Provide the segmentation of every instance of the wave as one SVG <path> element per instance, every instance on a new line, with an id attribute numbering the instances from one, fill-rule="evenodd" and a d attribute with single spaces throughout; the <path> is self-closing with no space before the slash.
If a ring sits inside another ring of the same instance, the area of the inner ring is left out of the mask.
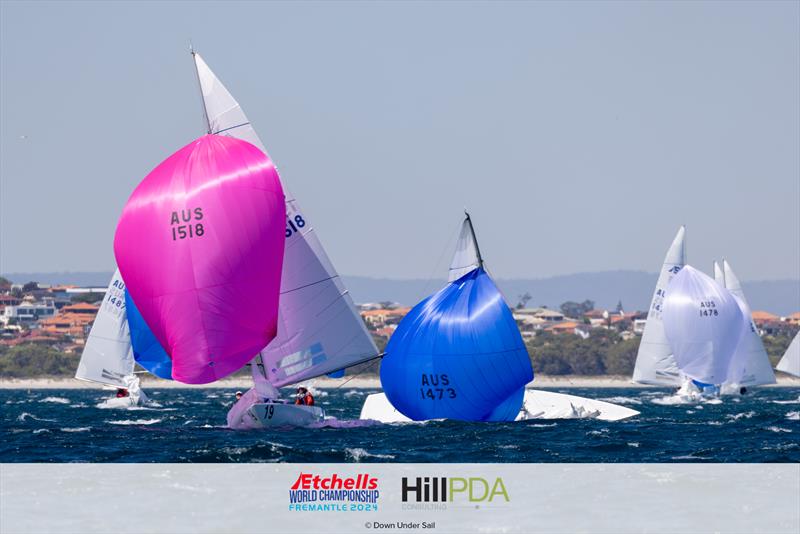
<path id="1" fill-rule="evenodd" d="M 42 422 L 56 422 L 56 419 L 50 419 L 40 418 L 28 412 L 24 412 L 17 417 L 17 421 L 23 422 L 29 419 Z"/>
<path id="2" fill-rule="evenodd" d="M 736 421 L 740 419 L 750 419 L 756 415 L 756 411 L 750 411 L 734 414 L 730 414 L 725 417 L 732 421 Z"/>
<path id="3" fill-rule="evenodd" d="M 778 433 L 790 433 L 793 431 L 792 430 L 776 426 L 769 426 L 771 427 L 767 427 L 767 430 Z"/>
<path id="4" fill-rule="evenodd" d="M 800 412 L 790 412 L 786 414 L 786 418 L 789 420 L 800 421 Z"/>
<path id="5" fill-rule="evenodd" d="M 60 428 L 59 430 L 63 432 L 71 433 L 80 432 L 86 432 L 91 430 L 91 427 L 68 427 L 66 428 Z"/>
<path id="6" fill-rule="evenodd" d="M 150 425 L 161 422 L 163 420 L 157 418 L 153 419 L 135 419 L 129 420 L 109 421 L 105 421 L 106 423 L 116 425 Z"/>
<path id="7" fill-rule="evenodd" d="M 61 397 L 57 397 L 51 396 L 40 400 L 39 402 L 44 403 L 70 404 L 71 401 L 69 399 Z"/>
<path id="8" fill-rule="evenodd" d="M 642 404 L 642 400 L 636 398 L 621 396 L 616 396 L 612 397 L 604 398 L 598 400 L 619 404 L 631 404 L 640 405 Z"/>
<path id="9" fill-rule="evenodd" d="M 782 404 L 780 405 L 787 404 L 800 404 L 800 396 L 798 399 L 790 400 L 773 400 L 770 402 L 777 404 Z"/>
<path id="10" fill-rule="evenodd" d="M 371 453 L 362 448 L 345 448 L 345 454 L 355 462 L 360 462 L 362 459 L 367 458 L 394 459 L 396 456 L 389 454 L 385 454 Z"/>

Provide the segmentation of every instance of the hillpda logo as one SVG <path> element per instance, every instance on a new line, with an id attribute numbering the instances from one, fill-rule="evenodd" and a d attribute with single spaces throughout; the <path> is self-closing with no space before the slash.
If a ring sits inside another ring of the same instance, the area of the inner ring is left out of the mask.
<path id="1" fill-rule="evenodd" d="M 289 511 L 330 511 L 335 512 L 358 511 L 378 511 L 378 506 L 377 502 L 380 495 L 378 487 L 378 479 L 367 474 L 359 474 L 354 477 L 341 477 L 338 473 L 327 476 L 301 473 L 289 490 Z"/>
<path id="2" fill-rule="evenodd" d="M 447 503 L 475 504 L 479 503 L 510 502 L 509 494 L 501 477 L 492 478 L 474 477 L 403 477 L 401 483 L 401 497 L 404 509 L 447 509 Z"/>

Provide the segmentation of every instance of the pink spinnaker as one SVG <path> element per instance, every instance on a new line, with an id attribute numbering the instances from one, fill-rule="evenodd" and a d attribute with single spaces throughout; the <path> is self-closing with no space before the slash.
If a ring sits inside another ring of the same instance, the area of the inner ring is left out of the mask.
<path id="1" fill-rule="evenodd" d="M 199 384 L 213 382 L 241 368 L 276 336 L 279 292 L 286 227 L 285 200 L 277 172 L 268 156 L 246 141 L 218 135 L 206 135 L 185 146 L 156 167 L 139 185 L 128 200 L 116 229 L 114 248 L 116 260 L 127 288 L 146 322 L 173 361 L 173 378 L 181 382 Z"/>

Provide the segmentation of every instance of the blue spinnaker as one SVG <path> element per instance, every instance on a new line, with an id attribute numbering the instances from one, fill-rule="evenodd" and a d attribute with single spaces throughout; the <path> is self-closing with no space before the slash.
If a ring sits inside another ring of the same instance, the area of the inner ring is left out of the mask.
<path id="1" fill-rule="evenodd" d="M 125 301 L 131 340 L 135 361 L 149 372 L 161 378 L 172 380 L 172 360 L 157 340 L 135 305 L 127 290 L 125 290 Z"/>
<path id="2" fill-rule="evenodd" d="M 419 303 L 403 319 L 388 343 L 381 367 L 381 382 L 388 399 L 396 409 L 414 421 L 441 418 L 475 421 L 513 421 L 522 406 L 525 385 L 534 378 L 529 356 L 511 312 L 494 283 L 482 267 L 478 267 L 450 283 L 438 292 Z"/>

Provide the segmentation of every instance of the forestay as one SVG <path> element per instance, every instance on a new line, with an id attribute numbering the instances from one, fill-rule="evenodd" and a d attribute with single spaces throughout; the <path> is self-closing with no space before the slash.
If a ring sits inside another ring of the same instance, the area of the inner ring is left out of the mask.
<path id="1" fill-rule="evenodd" d="M 271 383 L 279 387 L 339 370 L 376 357 L 378 351 L 338 274 L 331 263 L 308 218 L 289 191 L 285 188 L 287 217 L 285 250 L 280 289 L 278 332 L 274 340 L 261 352 L 266 376 Z M 264 146 L 240 106 L 200 56 L 195 52 L 194 56 L 210 132 L 244 139 L 266 152 Z"/>
<path id="2" fill-rule="evenodd" d="M 687 264 L 669 283 L 662 313 L 665 334 L 672 348 L 675 361 L 682 373 L 694 380 L 708 384 L 721 384 L 726 379 L 731 360 L 741 336 L 743 316 L 734 296 L 708 276 Z"/>
<path id="3" fill-rule="evenodd" d="M 727 261 L 723 260 L 724 277 L 723 275 L 724 286 L 735 298 L 742 314 L 742 334 L 731 361 L 726 383 L 733 385 L 746 386 L 754 386 L 774 383 L 776 382 L 769 358 L 755 324 L 752 319 L 751 311 L 738 278 L 733 271 Z"/>
<path id="4" fill-rule="evenodd" d="M 662 319 L 662 309 L 667 287 L 671 280 L 681 269 L 685 263 L 685 227 L 681 226 L 668 251 L 663 263 L 649 309 L 645 328 L 639 348 L 632 380 L 639 383 L 657 385 L 673 385 L 678 386 L 683 382 L 675 362 L 669 342 L 664 332 L 664 327 Z"/>
<path id="5" fill-rule="evenodd" d="M 76 378 L 116 387 L 128 387 L 133 378 L 134 358 L 131 346 L 125 301 L 125 285 L 118 269 L 113 275 L 86 342 L 76 374 Z"/>

